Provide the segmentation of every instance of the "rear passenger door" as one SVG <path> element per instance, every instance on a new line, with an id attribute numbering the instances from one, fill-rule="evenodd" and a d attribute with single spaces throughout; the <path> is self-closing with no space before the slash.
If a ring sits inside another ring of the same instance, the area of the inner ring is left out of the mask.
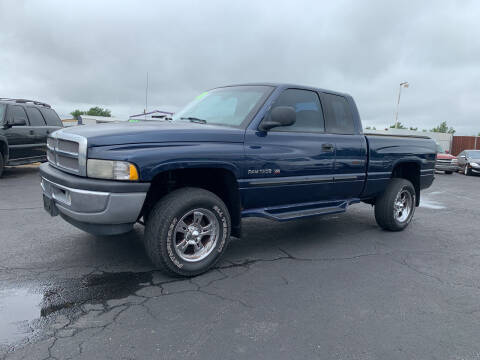
<path id="1" fill-rule="evenodd" d="M 352 99 L 337 94 L 321 93 L 322 106 L 324 108 L 326 132 L 330 134 L 333 138 L 332 142 L 335 144 L 335 160 L 333 168 L 334 184 L 333 195 L 339 199 L 345 199 L 357 197 L 361 194 L 364 185 L 366 170 L 367 151 L 365 136 L 356 128 L 355 116 L 359 116 L 353 113 L 355 106 Z"/>
<path id="2" fill-rule="evenodd" d="M 266 132 L 255 129 L 247 129 L 245 136 L 245 145 L 246 165 L 244 177 L 240 184 L 243 204 L 245 208 L 267 207 L 287 204 L 313 202 L 327 200 L 333 196 L 333 168 L 335 156 L 334 136 L 325 133 L 324 117 L 318 93 L 309 89 L 285 89 L 272 104 L 271 109 L 277 106 L 292 106 L 296 112 L 296 122 L 290 126 L 274 128 Z M 268 119 L 268 112 L 263 121 Z"/>
<path id="3" fill-rule="evenodd" d="M 37 157 L 42 156 L 46 156 L 46 139 L 48 131 L 49 131 L 46 123 L 40 111 L 37 107 L 28 107 L 28 105 L 25 109 L 27 113 L 30 125 L 30 128 L 33 133 L 34 145 L 32 148 L 32 155 Z"/>

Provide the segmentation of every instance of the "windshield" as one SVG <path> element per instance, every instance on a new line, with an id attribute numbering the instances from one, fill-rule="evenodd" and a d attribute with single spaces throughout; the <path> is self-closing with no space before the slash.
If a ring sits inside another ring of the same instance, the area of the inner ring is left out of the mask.
<path id="1" fill-rule="evenodd" d="M 445 153 L 445 152 L 441 145 L 439 144 L 437 144 L 437 153 Z"/>
<path id="2" fill-rule="evenodd" d="M 3 120 L 5 112 L 6 105 L 4 104 L 0 104 L 0 124 L 3 124 Z"/>
<path id="3" fill-rule="evenodd" d="M 466 151 L 467 155 L 470 157 L 476 158 L 474 159 L 480 158 L 480 150 L 468 150 L 470 151 Z"/>
<path id="4" fill-rule="evenodd" d="M 203 93 L 198 96 L 184 108 L 173 115 L 172 121 L 188 121 L 211 124 L 238 127 L 246 127 L 252 118 L 269 95 L 273 89 L 271 86 L 234 86 L 214 89 Z"/>

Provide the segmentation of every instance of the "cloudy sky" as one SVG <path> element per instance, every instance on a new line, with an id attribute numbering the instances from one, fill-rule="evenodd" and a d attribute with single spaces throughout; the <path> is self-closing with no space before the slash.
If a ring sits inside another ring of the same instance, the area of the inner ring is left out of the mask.
<path id="1" fill-rule="evenodd" d="M 0 96 L 38 99 L 52 104 L 59 114 L 65 115 L 76 108 L 85 109 L 97 105 L 111 109 L 114 116 L 126 117 L 144 110 L 146 73 L 149 73 L 149 108 L 177 109 L 206 89 L 232 83 L 267 81 L 306 84 L 350 93 L 355 97 L 365 126 L 385 127 L 393 123 L 399 82 L 408 81 L 411 86 L 402 92 L 399 120 L 406 125 L 429 129 L 443 121 L 456 128 L 458 134 L 478 134 L 480 130 L 480 1 L 302 1 L 298 0 L 214 1 L 46 1 L 0 0 Z"/>

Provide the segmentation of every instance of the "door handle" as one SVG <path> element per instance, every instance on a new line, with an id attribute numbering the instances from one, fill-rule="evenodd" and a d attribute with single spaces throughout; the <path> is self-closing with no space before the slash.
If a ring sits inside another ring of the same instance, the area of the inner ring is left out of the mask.
<path id="1" fill-rule="evenodd" d="M 34 130 L 29 130 L 29 135 L 34 135 Z"/>
<path id="2" fill-rule="evenodd" d="M 322 151 L 329 152 L 333 152 L 335 148 L 333 144 L 322 144 Z"/>

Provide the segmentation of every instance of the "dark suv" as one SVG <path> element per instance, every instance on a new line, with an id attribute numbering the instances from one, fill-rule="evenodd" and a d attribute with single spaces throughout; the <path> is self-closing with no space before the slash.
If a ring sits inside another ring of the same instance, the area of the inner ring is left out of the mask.
<path id="1" fill-rule="evenodd" d="M 46 161 L 46 148 L 47 136 L 52 132 L 62 127 L 62 122 L 54 110 L 47 104 L 33 100 L 0 98 L 0 178 L 3 173 L 4 166 L 9 165 L 21 165 L 36 162 Z"/>

